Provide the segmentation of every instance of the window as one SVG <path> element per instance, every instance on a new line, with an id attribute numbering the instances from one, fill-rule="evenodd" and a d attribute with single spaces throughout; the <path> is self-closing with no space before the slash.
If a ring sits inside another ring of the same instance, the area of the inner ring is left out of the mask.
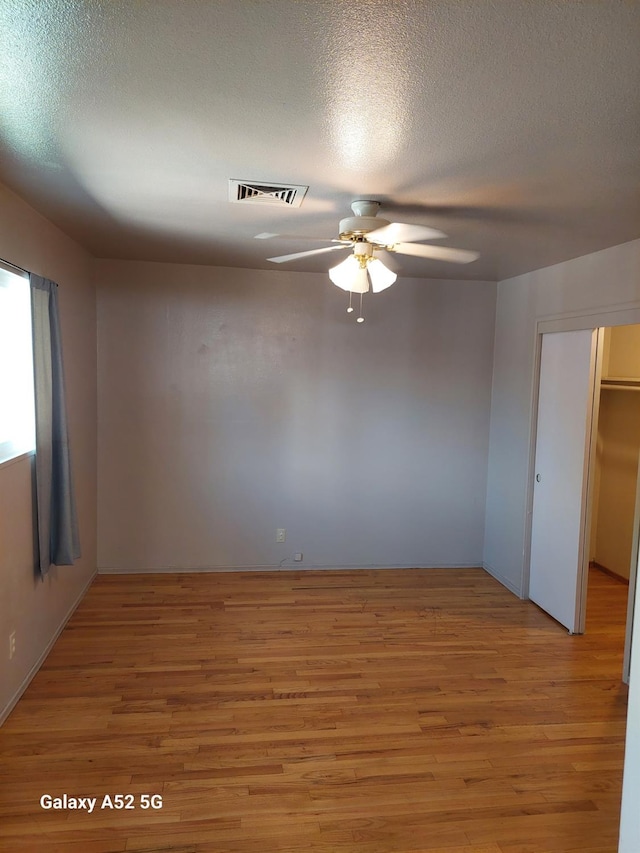
<path id="1" fill-rule="evenodd" d="M 0 266 L 0 464 L 35 449 L 35 425 L 33 375 L 32 332 L 30 298 L 30 285 L 28 277 Z"/>

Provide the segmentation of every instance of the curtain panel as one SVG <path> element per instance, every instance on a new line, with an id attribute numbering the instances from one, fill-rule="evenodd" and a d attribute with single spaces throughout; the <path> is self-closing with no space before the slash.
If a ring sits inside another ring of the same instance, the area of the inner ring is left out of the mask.
<path id="1" fill-rule="evenodd" d="M 37 548 L 36 563 L 44 578 L 52 565 L 72 565 L 80 555 L 79 536 L 67 428 L 62 355 L 57 299 L 57 284 L 49 280 L 30 274 L 33 342 L 36 429 L 35 482 L 37 526 Z"/>

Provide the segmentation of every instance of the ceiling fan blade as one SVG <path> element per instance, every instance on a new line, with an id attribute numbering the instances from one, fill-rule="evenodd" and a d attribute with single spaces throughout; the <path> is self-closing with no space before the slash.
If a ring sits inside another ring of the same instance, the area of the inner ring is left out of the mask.
<path id="1" fill-rule="evenodd" d="M 401 243 L 394 246 L 394 251 L 403 254 L 443 261 L 455 263 L 469 263 L 475 260 L 480 256 L 479 252 L 468 250 L 454 248 L 408 243 Z"/>
<path id="2" fill-rule="evenodd" d="M 426 226 L 394 222 L 366 234 L 366 240 L 384 245 L 391 245 L 402 242 L 411 242 L 444 238 L 447 235 L 436 229 Z"/>
<path id="3" fill-rule="evenodd" d="M 264 240 L 278 238 L 278 239 L 295 240 L 304 240 L 310 242 L 321 242 L 325 243 L 332 242 L 337 242 L 336 238 L 325 238 L 309 237 L 301 235 L 283 234 L 267 232 L 265 232 L 254 235 L 254 239 L 259 239 Z"/>
<path id="4" fill-rule="evenodd" d="M 319 248 L 275 257 L 266 259 L 269 261 L 276 263 L 281 263 L 318 254 L 351 248 L 351 244 L 340 244 L 342 245 L 337 245 Z"/>

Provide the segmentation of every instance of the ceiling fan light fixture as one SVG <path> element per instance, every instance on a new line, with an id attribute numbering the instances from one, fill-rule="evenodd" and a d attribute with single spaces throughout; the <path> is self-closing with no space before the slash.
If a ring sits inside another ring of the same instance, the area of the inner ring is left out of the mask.
<path id="1" fill-rule="evenodd" d="M 329 276 L 331 281 L 343 290 L 358 293 L 363 293 L 369 291 L 369 279 L 372 291 L 377 293 L 391 286 L 397 279 L 397 275 L 383 264 L 379 259 L 371 257 L 371 253 L 357 252 L 357 245 L 356 252 L 339 264 L 329 270 Z"/>
<path id="2" fill-rule="evenodd" d="M 366 269 L 354 255 L 350 255 L 348 258 L 329 270 L 329 276 L 331 281 L 343 290 L 358 293 L 363 293 L 369 291 L 369 282 Z"/>
<path id="3" fill-rule="evenodd" d="M 384 265 L 379 259 L 373 258 L 367 263 L 367 268 L 371 282 L 372 292 L 377 293 L 391 286 L 397 279 L 397 274 Z"/>

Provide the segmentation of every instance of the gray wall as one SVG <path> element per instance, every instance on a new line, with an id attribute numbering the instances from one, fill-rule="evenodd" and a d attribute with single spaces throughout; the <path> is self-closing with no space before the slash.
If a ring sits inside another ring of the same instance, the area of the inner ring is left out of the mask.
<path id="1" fill-rule="evenodd" d="M 16 196 L 0 185 L 0 257 L 58 282 L 72 462 L 77 497 L 82 557 L 73 567 L 54 567 L 44 581 L 34 574 L 31 481 L 31 458 L 23 457 L 0 466 L 0 652 L 0 722 L 19 697 L 90 582 L 96 569 L 96 303 L 89 256 L 60 231 Z M 16 631 L 16 655 L 10 662 L 7 657 L 8 635 Z"/>
<path id="2" fill-rule="evenodd" d="M 295 551 L 304 552 L 302 567 L 480 565 L 482 555 L 495 297 L 495 283 L 404 280 L 382 294 L 365 297 L 366 322 L 359 327 L 346 313 L 347 297 L 322 275 L 131 262 L 97 261 L 98 301 L 99 469 L 99 566 L 101 571 L 292 566 Z M 287 542 L 275 543 L 277 527 L 287 528 Z"/>
<path id="3" fill-rule="evenodd" d="M 640 304 L 640 240 L 628 243 L 498 283 L 497 301 L 485 537 L 484 566 L 517 594 L 522 594 L 525 574 L 524 554 L 527 531 L 527 483 L 531 433 L 536 321 L 544 318 L 595 314 L 600 311 L 624 310 L 627 306 Z"/>

